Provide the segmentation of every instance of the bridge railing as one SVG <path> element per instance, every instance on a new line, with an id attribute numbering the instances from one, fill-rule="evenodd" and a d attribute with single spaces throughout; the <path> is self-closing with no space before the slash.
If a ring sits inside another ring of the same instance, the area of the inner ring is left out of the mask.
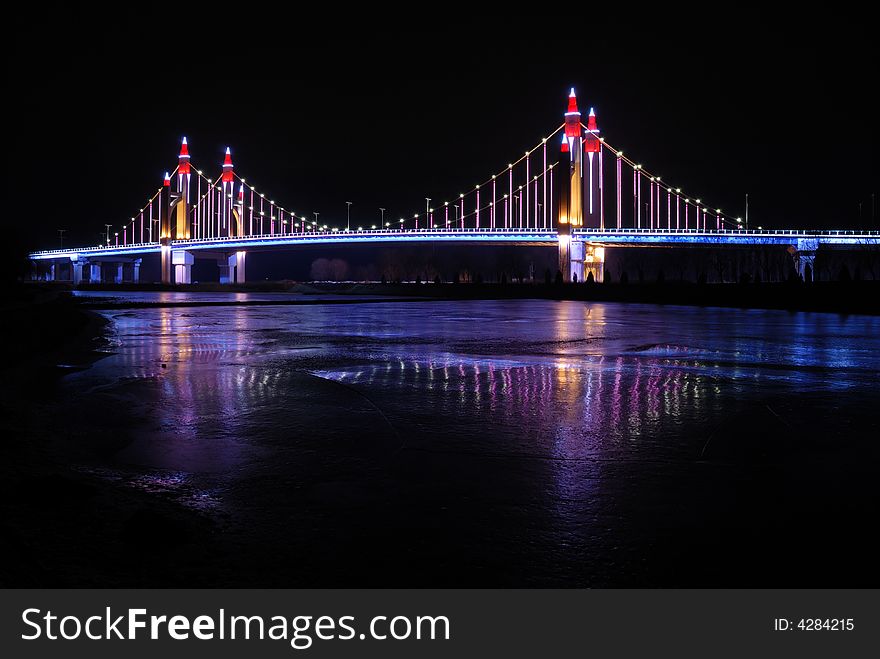
<path id="1" fill-rule="evenodd" d="M 42 250 L 30 252 L 30 254 L 35 255 L 61 254 L 66 255 L 77 253 L 100 252 L 111 250 L 129 251 L 158 246 L 159 242 L 153 242 L 131 243 L 115 245 L 98 245 L 74 248 L 63 248 L 46 250 Z"/>
<path id="2" fill-rule="evenodd" d="M 347 237 L 382 236 L 396 235 L 443 236 L 453 235 L 496 236 L 550 236 L 556 233 L 556 228 L 527 227 L 500 229 L 470 228 L 393 228 L 354 230 L 310 230 L 298 233 L 261 234 L 237 236 L 224 236 L 172 241 L 172 245 L 179 246 L 227 243 L 231 241 L 259 242 L 289 240 L 309 240 L 333 237 L 343 240 Z M 861 236 L 868 238 L 880 237 L 880 231 L 847 229 L 835 230 L 761 229 L 709 229 L 607 228 L 603 229 L 578 227 L 574 231 L 576 235 L 590 234 L 617 235 L 712 235 L 816 237 Z M 126 252 L 158 247 L 158 242 L 144 242 L 121 245 L 101 245 L 77 248 L 42 250 L 29 253 L 33 256 L 57 256 L 85 255 L 101 252 Z"/>

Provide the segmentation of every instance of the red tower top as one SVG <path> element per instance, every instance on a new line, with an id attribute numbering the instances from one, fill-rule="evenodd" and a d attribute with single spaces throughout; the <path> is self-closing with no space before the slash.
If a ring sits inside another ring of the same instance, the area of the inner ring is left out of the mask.
<path id="1" fill-rule="evenodd" d="M 598 153 L 601 148 L 601 143 L 598 137 L 599 131 L 597 125 L 595 112 L 593 108 L 591 108 L 588 115 L 587 134 L 585 141 L 585 152 L 590 153 Z"/>
<path id="2" fill-rule="evenodd" d="M 575 113 L 580 114 L 577 107 L 576 96 L 574 89 L 575 88 L 571 88 L 569 98 L 568 105 L 567 114 L 571 113 Z"/>
<path id="3" fill-rule="evenodd" d="M 565 135 L 569 143 L 569 149 L 573 146 L 573 140 L 581 136 L 581 132 L 580 113 L 577 108 L 577 103 L 574 88 L 571 88 L 568 103 L 568 109 L 565 115 Z"/>
<path id="4" fill-rule="evenodd" d="M 596 116 L 593 108 L 591 108 L 588 115 L 588 121 L 587 130 L 590 132 L 598 132 L 598 129 L 596 121 Z"/>
<path id="5" fill-rule="evenodd" d="M 222 180 L 225 183 L 233 183 L 233 165 L 231 157 L 231 152 L 229 147 L 227 147 L 224 161 L 223 165 Z"/>
<path id="6" fill-rule="evenodd" d="M 569 146 L 567 137 L 564 132 L 562 135 L 561 153 L 568 153 L 569 151 Z"/>
<path id="7" fill-rule="evenodd" d="M 168 172 L 166 172 L 164 176 L 163 187 L 170 187 L 170 177 Z"/>
<path id="8" fill-rule="evenodd" d="M 187 138 L 183 136 L 183 138 L 179 155 L 179 161 L 178 174 L 184 174 L 188 175 L 191 173 L 190 156 L 188 152 Z"/>

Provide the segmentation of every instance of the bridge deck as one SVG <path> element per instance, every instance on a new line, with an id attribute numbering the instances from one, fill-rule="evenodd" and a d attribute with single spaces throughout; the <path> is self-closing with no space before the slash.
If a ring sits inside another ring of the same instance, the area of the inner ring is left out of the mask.
<path id="1" fill-rule="evenodd" d="M 227 250 L 267 251 L 300 245 L 417 242 L 443 242 L 483 244 L 537 244 L 554 245 L 559 241 L 556 229 L 528 229 L 463 229 L 445 230 L 429 229 L 345 231 L 214 238 L 171 241 L 171 248 L 190 251 L 213 250 Z M 816 240 L 819 245 L 833 247 L 880 246 L 880 231 L 840 230 L 819 231 L 803 230 L 755 230 L 629 229 L 578 229 L 572 233 L 586 242 L 611 246 L 653 246 L 658 247 L 796 245 L 798 240 Z M 134 256 L 160 252 L 159 244 L 154 242 L 113 246 L 98 246 L 29 252 L 31 260 L 124 256 Z"/>

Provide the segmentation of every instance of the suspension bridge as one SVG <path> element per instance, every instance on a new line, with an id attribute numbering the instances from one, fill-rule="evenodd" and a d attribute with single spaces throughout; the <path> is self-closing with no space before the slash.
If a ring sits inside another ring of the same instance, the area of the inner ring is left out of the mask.
<path id="1" fill-rule="evenodd" d="M 425 208 L 409 216 L 368 226 L 331 227 L 318 221 L 319 214 L 299 214 L 280 204 L 236 172 L 229 147 L 217 178 L 210 178 L 192 165 L 187 140 L 183 138 L 176 168 L 165 175 L 163 183 L 125 223 L 106 226 L 104 244 L 75 248 L 30 252 L 34 279 L 104 282 L 139 281 L 142 258 L 153 255 L 160 257 L 162 283 L 191 284 L 191 270 L 196 258 L 216 260 L 222 283 L 245 283 L 247 253 L 285 250 L 305 245 L 328 244 L 436 242 L 470 244 L 554 245 L 558 247 L 559 269 L 565 281 L 603 280 L 606 248 L 636 246 L 661 247 L 786 246 L 801 278 L 811 279 L 818 249 L 880 247 L 880 231 L 844 230 L 825 231 L 751 229 L 738 218 L 666 182 L 610 144 L 600 132 L 596 114 L 591 108 L 584 123 L 572 88 L 562 124 L 528 150 L 477 185 L 433 207 L 427 196 Z"/>

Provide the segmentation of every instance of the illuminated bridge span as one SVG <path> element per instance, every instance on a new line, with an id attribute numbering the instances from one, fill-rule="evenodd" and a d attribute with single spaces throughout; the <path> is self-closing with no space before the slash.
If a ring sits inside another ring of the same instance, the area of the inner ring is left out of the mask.
<path id="1" fill-rule="evenodd" d="M 480 184 L 435 206 L 428 197 L 423 212 L 375 225 L 339 228 L 319 223 L 319 214 L 301 215 L 281 205 L 236 173 L 228 147 L 219 177 L 209 178 L 191 164 L 186 137 L 182 143 L 177 166 L 132 218 L 111 233 L 108 224 L 103 246 L 31 252 L 34 276 L 56 279 L 56 266 L 69 264 L 70 281 L 103 281 L 104 266 L 111 265 L 112 281 L 122 282 L 124 264 L 137 282 L 143 256 L 159 254 L 163 283 L 191 283 L 191 267 L 197 257 L 218 260 L 222 282 L 245 282 L 246 255 L 250 252 L 277 250 L 313 244 L 453 242 L 464 244 L 545 244 L 558 246 L 560 271 L 566 281 L 583 281 L 591 274 L 596 281 L 603 280 L 605 248 L 633 246 L 685 247 L 781 245 L 787 247 L 802 278 L 810 278 L 817 249 L 880 246 L 880 232 L 848 230 L 826 231 L 748 229 L 739 219 L 671 185 L 609 144 L 600 134 L 595 113 L 591 108 L 584 124 L 572 88 L 562 124 L 533 147 Z M 561 168 L 555 158 L 560 151 L 566 161 Z"/>

